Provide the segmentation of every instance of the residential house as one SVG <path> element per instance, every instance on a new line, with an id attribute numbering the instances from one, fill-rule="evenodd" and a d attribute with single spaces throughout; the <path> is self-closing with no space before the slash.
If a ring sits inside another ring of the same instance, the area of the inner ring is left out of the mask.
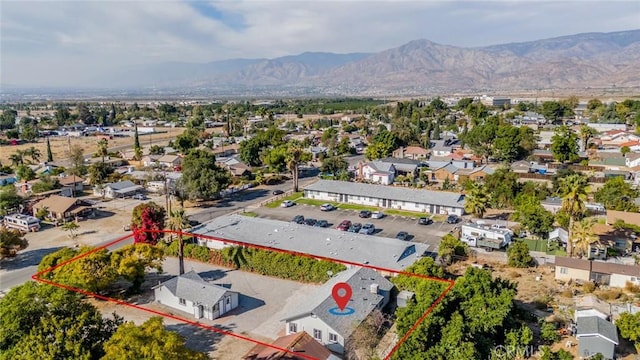
<path id="1" fill-rule="evenodd" d="M 566 245 L 568 241 L 568 231 L 560 227 L 556 227 L 555 229 L 551 231 L 548 235 L 548 240 L 551 241 L 556 241 L 562 244 Z"/>
<path id="2" fill-rule="evenodd" d="M 585 124 L 590 127 L 599 132 L 611 132 L 615 131 L 626 132 L 627 130 L 627 125 L 625 124 L 620 124 L 598 123 L 593 123 L 589 122 Z"/>
<path id="3" fill-rule="evenodd" d="M 349 142 L 350 148 L 356 149 L 356 153 L 363 153 L 365 150 L 366 145 L 363 139 L 359 136 L 349 136 Z"/>
<path id="4" fill-rule="evenodd" d="M 271 343 L 272 347 L 266 346 L 266 344 L 257 344 L 241 359 L 245 360 L 306 360 L 310 358 L 321 360 L 340 360 L 340 358 L 333 354 L 323 345 L 306 332 L 299 332 L 288 335 L 282 336 Z M 276 349 L 287 349 L 288 352 Z"/>
<path id="5" fill-rule="evenodd" d="M 304 331 L 332 351 L 339 354 L 343 354 L 349 340 L 356 329 L 375 309 L 380 310 L 386 306 L 390 299 L 393 284 L 378 273 L 374 269 L 353 267 L 334 276 L 310 296 L 309 301 L 300 306 L 288 309 L 289 315 L 283 319 L 285 323 L 285 330 L 287 335 L 293 334 Z M 352 288 L 352 296 L 345 309 L 339 309 L 331 294 L 334 285 L 342 282 L 346 283 Z M 350 316 L 335 316 L 345 312 L 349 312 Z"/>
<path id="6" fill-rule="evenodd" d="M 71 176 L 67 176 L 58 178 L 59 182 L 63 187 L 67 187 L 71 189 L 73 194 L 74 193 L 83 192 L 85 179 L 81 177 L 74 175 L 69 175 Z"/>
<path id="7" fill-rule="evenodd" d="M 427 158 L 429 154 L 429 150 L 423 148 L 419 146 L 410 146 L 406 147 L 400 147 L 392 152 L 392 156 L 395 158 L 403 159 L 422 160 Z"/>
<path id="8" fill-rule="evenodd" d="M 546 199 L 540 202 L 543 208 L 555 214 L 562 208 L 562 199 L 558 197 L 547 197 Z M 603 205 L 599 203 L 595 203 L 587 202 L 585 205 L 586 209 L 590 211 L 595 214 L 605 214 L 606 210 Z"/>
<path id="9" fill-rule="evenodd" d="M 615 347 L 619 344 L 616 326 L 610 322 L 597 316 L 587 316 L 577 318 L 577 332 L 576 337 L 578 341 L 578 350 L 577 354 L 582 358 L 589 358 L 597 354 L 602 354 L 605 359 L 615 359 Z"/>
<path id="10" fill-rule="evenodd" d="M 222 157 L 232 156 L 233 155 L 238 154 L 239 150 L 239 144 L 233 144 L 225 145 L 221 145 L 217 147 L 210 151 L 217 157 L 219 156 Z"/>
<path id="11" fill-rule="evenodd" d="M 611 316 L 611 305 L 607 302 L 598 299 L 594 294 L 588 294 L 583 296 L 575 298 L 574 320 L 577 321 L 578 318 L 583 317 L 587 317 L 596 316 L 604 320 L 609 320 Z"/>
<path id="12" fill-rule="evenodd" d="M 321 145 L 316 145 L 318 146 L 311 146 L 307 149 L 312 155 L 312 159 L 314 160 L 318 160 L 323 156 L 325 156 L 328 149 L 328 148 Z"/>
<path id="13" fill-rule="evenodd" d="M 403 159 L 390 157 L 386 157 L 388 158 L 379 159 L 380 162 L 385 163 L 391 164 L 395 167 L 396 175 L 413 176 L 417 176 L 419 167 L 421 167 L 421 162 L 417 160 L 409 159 Z"/>
<path id="14" fill-rule="evenodd" d="M 531 163 L 527 161 L 521 160 L 522 161 L 517 161 L 513 163 L 510 165 L 511 169 L 514 173 L 528 173 L 532 172 L 531 165 Z"/>
<path id="15" fill-rule="evenodd" d="M 239 296 L 238 292 L 232 291 L 225 287 L 204 281 L 195 271 L 191 271 L 182 275 L 174 277 L 154 287 L 155 301 L 174 309 L 193 314 L 196 319 L 206 319 L 213 320 L 220 317 L 238 307 L 239 303 Z"/>
<path id="16" fill-rule="evenodd" d="M 150 167 L 157 166 L 158 164 L 158 160 L 163 156 L 161 155 L 146 155 L 141 158 L 142 165 L 145 167 Z"/>
<path id="17" fill-rule="evenodd" d="M 468 180 L 481 182 L 489 175 L 495 174 L 495 170 L 488 166 L 485 165 L 471 169 L 458 169 L 455 173 L 455 180 L 458 182 L 463 182 Z"/>
<path id="18" fill-rule="evenodd" d="M 627 282 L 640 286 L 640 266 L 622 264 L 611 261 L 588 260 L 556 256 L 555 263 L 555 279 L 565 281 L 576 280 L 585 282 L 592 281 L 605 285 L 616 287 L 625 287 Z"/>
<path id="19" fill-rule="evenodd" d="M 133 195 L 143 190 L 142 186 L 134 184 L 132 181 L 127 180 L 114 183 L 109 183 L 101 185 L 96 185 L 94 188 L 94 195 L 112 199 L 117 198 L 122 198 Z"/>
<path id="20" fill-rule="evenodd" d="M 14 184 L 18 181 L 17 176 L 18 175 L 12 174 L 1 174 L 0 177 L 0 186 L 11 185 L 9 184 Z"/>
<path id="21" fill-rule="evenodd" d="M 388 163 L 379 161 L 371 161 L 373 162 L 365 163 L 360 165 L 357 173 L 360 180 L 364 180 L 369 182 L 381 184 L 386 185 L 392 184 L 394 180 L 396 172 L 395 167 L 392 163 Z"/>
<path id="22" fill-rule="evenodd" d="M 47 213 L 46 218 L 59 222 L 73 221 L 74 220 L 84 218 L 91 215 L 94 210 L 91 204 L 83 200 L 79 199 L 56 195 L 52 195 L 34 204 L 32 208 L 34 216 L 42 209 L 46 209 Z"/>
<path id="23" fill-rule="evenodd" d="M 626 147 L 628 147 L 630 151 L 635 152 L 640 152 L 640 141 L 636 140 L 633 140 L 625 142 L 619 144 L 618 146 L 621 148 Z"/>
<path id="24" fill-rule="evenodd" d="M 624 166 L 631 168 L 637 167 L 640 166 L 640 153 L 636 152 L 630 152 L 632 153 L 627 153 L 624 157 Z"/>
<path id="25" fill-rule="evenodd" d="M 180 156 L 176 155 L 164 155 L 157 159 L 157 162 L 161 167 L 173 169 L 178 168 L 181 164 L 182 159 Z"/>
<path id="26" fill-rule="evenodd" d="M 453 214 L 461 216 L 464 212 L 464 195 L 459 193 L 406 188 L 371 184 L 363 184 L 341 181 L 320 180 L 304 188 L 304 197 L 315 199 L 386 208 L 414 211 L 435 214 Z"/>
<path id="27" fill-rule="evenodd" d="M 457 139 L 447 138 L 449 139 L 437 140 L 432 140 L 430 146 L 430 150 L 432 155 L 438 157 L 450 156 L 454 150 L 453 144 L 457 144 Z"/>

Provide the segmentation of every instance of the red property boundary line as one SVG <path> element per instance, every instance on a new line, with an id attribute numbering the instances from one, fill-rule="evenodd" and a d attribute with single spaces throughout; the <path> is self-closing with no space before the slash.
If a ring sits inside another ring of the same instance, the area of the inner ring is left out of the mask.
<path id="1" fill-rule="evenodd" d="M 131 233 L 68 260 L 32 275 L 32 279 L 36 281 L 79 293 L 87 296 L 143 311 L 156 315 L 175 320 L 224 335 L 228 335 L 239 339 L 270 348 L 310 360 L 318 360 L 307 355 L 276 346 L 235 333 L 170 314 L 136 305 L 128 302 L 94 293 L 81 289 L 42 278 L 46 274 L 96 252 L 109 247 L 133 237 L 137 233 Z M 383 360 L 389 360 L 391 357 L 442 300 L 454 285 L 454 281 L 430 276 L 399 271 L 375 266 L 314 255 L 253 244 L 205 235 L 182 232 L 182 236 L 190 236 L 202 239 L 264 250 L 309 258 L 347 265 L 369 268 L 374 270 L 420 278 L 448 284 L 446 288 L 402 338 L 397 343 Z M 150 230 L 146 232 L 178 234 L 178 231 L 164 230 Z"/>

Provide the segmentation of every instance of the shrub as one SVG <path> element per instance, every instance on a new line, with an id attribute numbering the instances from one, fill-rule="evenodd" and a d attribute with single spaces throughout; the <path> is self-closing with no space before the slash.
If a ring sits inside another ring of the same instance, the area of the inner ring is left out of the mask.
<path id="1" fill-rule="evenodd" d="M 560 337 L 557 331 L 556 332 L 556 327 L 555 323 L 547 322 L 545 321 L 541 324 L 540 329 L 540 336 L 542 340 L 546 343 L 551 344 L 555 342 L 560 340 Z"/>
<path id="2" fill-rule="evenodd" d="M 596 288 L 596 284 L 592 282 L 587 282 L 582 285 L 582 291 L 585 293 L 592 293 Z"/>
<path id="3" fill-rule="evenodd" d="M 624 288 L 627 292 L 636 294 L 640 293 L 640 286 L 636 285 L 631 282 L 627 281 Z"/>
<path id="4" fill-rule="evenodd" d="M 622 291 L 619 289 L 609 289 L 611 290 L 600 291 L 597 295 L 600 299 L 605 300 L 613 300 L 617 299 L 622 295 Z"/>
<path id="5" fill-rule="evenodd" d="M 528 246 L 523 242 L 517 241 L 510 244 L 507 250 L 508 260 L 509 266 L 521 268 L 525 268 L 531 266 L 533 263 L 533 259 L 530 255 Z"/>

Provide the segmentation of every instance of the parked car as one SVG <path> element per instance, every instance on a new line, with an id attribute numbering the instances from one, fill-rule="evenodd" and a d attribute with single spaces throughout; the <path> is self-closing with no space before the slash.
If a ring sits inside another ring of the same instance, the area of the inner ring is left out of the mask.
<path id="1" fill-rule="evenodd" d="M 279 195 L 284 193 L 284 191 L 280 190 L 273 190 L 272 193 L 272 195 Z"/>
<path id="2" fill-rule="evenodd" d="M 149 198 L 146 195 L 142 194 L 135 194 L 133 197 L 133 199 L 140 200 L 146 200 Z"/>
<path id="3" fill-rule="evenodd" d="M 407 241 L 409 236 L 409 234 L 408 233 L 404 231 L 397 232 L 396 239 L 404 241 Z"/>
<path id="4" fill-rule="evenodd" d="M 425 217 L 421 217 L 420 219 L 419 217 L 418 223 L 421 225 L 428 225 L 433 223 L 433 220 L 431 218 Z"/>
<path id="5" fill-rule="evenodd" d="M 296 205 L 294 204 L 296 203 L 290 200 L 286 200 L 281 203 L 281 207 L 286 208 Z"/>
<path id="6" fill-rule="evenodd" d="M 292 220 L 292 222 L 294 222 L 298 224 L 303 224 L 305 220 L 304 216 L 300 215 L 296 215 Z"/>
<path id="7" fill-rule="evenodd" d="M 368 210 L 363 210 L 359 212 L 359 217 L 362 218 L 368 218 L 372 216 L 372 212 Z"/>
<path id="8" fill-rule="evenodd" d="M 318 220 L 315 224 L 314 226 L 317 227 L 322 227 L 324 228 L 329 226 L 329 223 L 325 220 Z"/>
<path id="9" fill-rule="evenodd" d="M 323 211 L 331 211 L 335 209 L 335 206 L 331 205 L 333 204 L 326 203 L 322 205 L 321 204 L 320 210 Z"/>
<path id="10" fill-rule="evenodd" d="M 447 221 L 448 224 L 454 224 L 458 223 L 459 219 L 460 218 L 456 215 L 452 215 L 454 214 L 448 216 L 446 221 Z"/>
<path id="11" fill-rule="evenodd" d="M 317 222 L 317 220 L 312 218 L 309 218 L 305 219 L 305 224 L 309 226 L 314 226 Z"/>
<path id="12" fill-rule="evenodd" d="M 380 219 L 384 217 L 386 215 L 380 211 L 374 211 L 371 215 L 372 218 L 375 219 Z"/>
<path id="13" fill-rule="evenodd" d="M 358 233 L 370 235 L 374 233 L 375 231 L 375 227 L 373 224 L 370 223 L 364 224 Z"/>
<path id="14" fill-rule="evenodd" d="M 351 221 L 347 220 L 343 220 L 336 228 L 339 230 L 343 231 L 347 231 L 351 225 Z"/>
<path id="15" fill-rule="evenodd" d="M 362 224 L 360 223 L 354 223 L 349 227 L 348 231 L 354 233 L 358 233 L 362 227 Z"/>

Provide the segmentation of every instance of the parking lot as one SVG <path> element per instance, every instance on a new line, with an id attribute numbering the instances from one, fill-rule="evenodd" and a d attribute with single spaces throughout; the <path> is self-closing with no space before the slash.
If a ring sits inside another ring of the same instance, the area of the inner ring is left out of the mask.
<path id="1" fill-rule="evenodd" d="M 351 210 L 346 210 L 338 208 L 331 211 L 321 211 L 319 207 L 309 205 L 297 204 L 291 207 L 285 208 L 280 207 L 276 208 L 266 208 L 264 207 L 253 210 L 258 216 L 271 219 L 286 221 L 291 221 L 294 216 L 299 215 L 309 218 L 328 221 L 329 227 L 334 228 L 343 220 L 349 220 L 353 223 L 357 222 L 362 224 L 371 223 L 376 227 L 375 235 L 386 237 L 395 238 L 397 233 L 401 231 L 409 232 L 409 241 L 425 243 L 437 247 L 442 237 L 453 229 L 455 225 L 439 221 L 434 222 L 429 225 L 419 225 L 417 219 L 400 216 L 395 216 L 385 215 L 382 219 L 364 218 L 358 218 L 359 211 Z"/>

